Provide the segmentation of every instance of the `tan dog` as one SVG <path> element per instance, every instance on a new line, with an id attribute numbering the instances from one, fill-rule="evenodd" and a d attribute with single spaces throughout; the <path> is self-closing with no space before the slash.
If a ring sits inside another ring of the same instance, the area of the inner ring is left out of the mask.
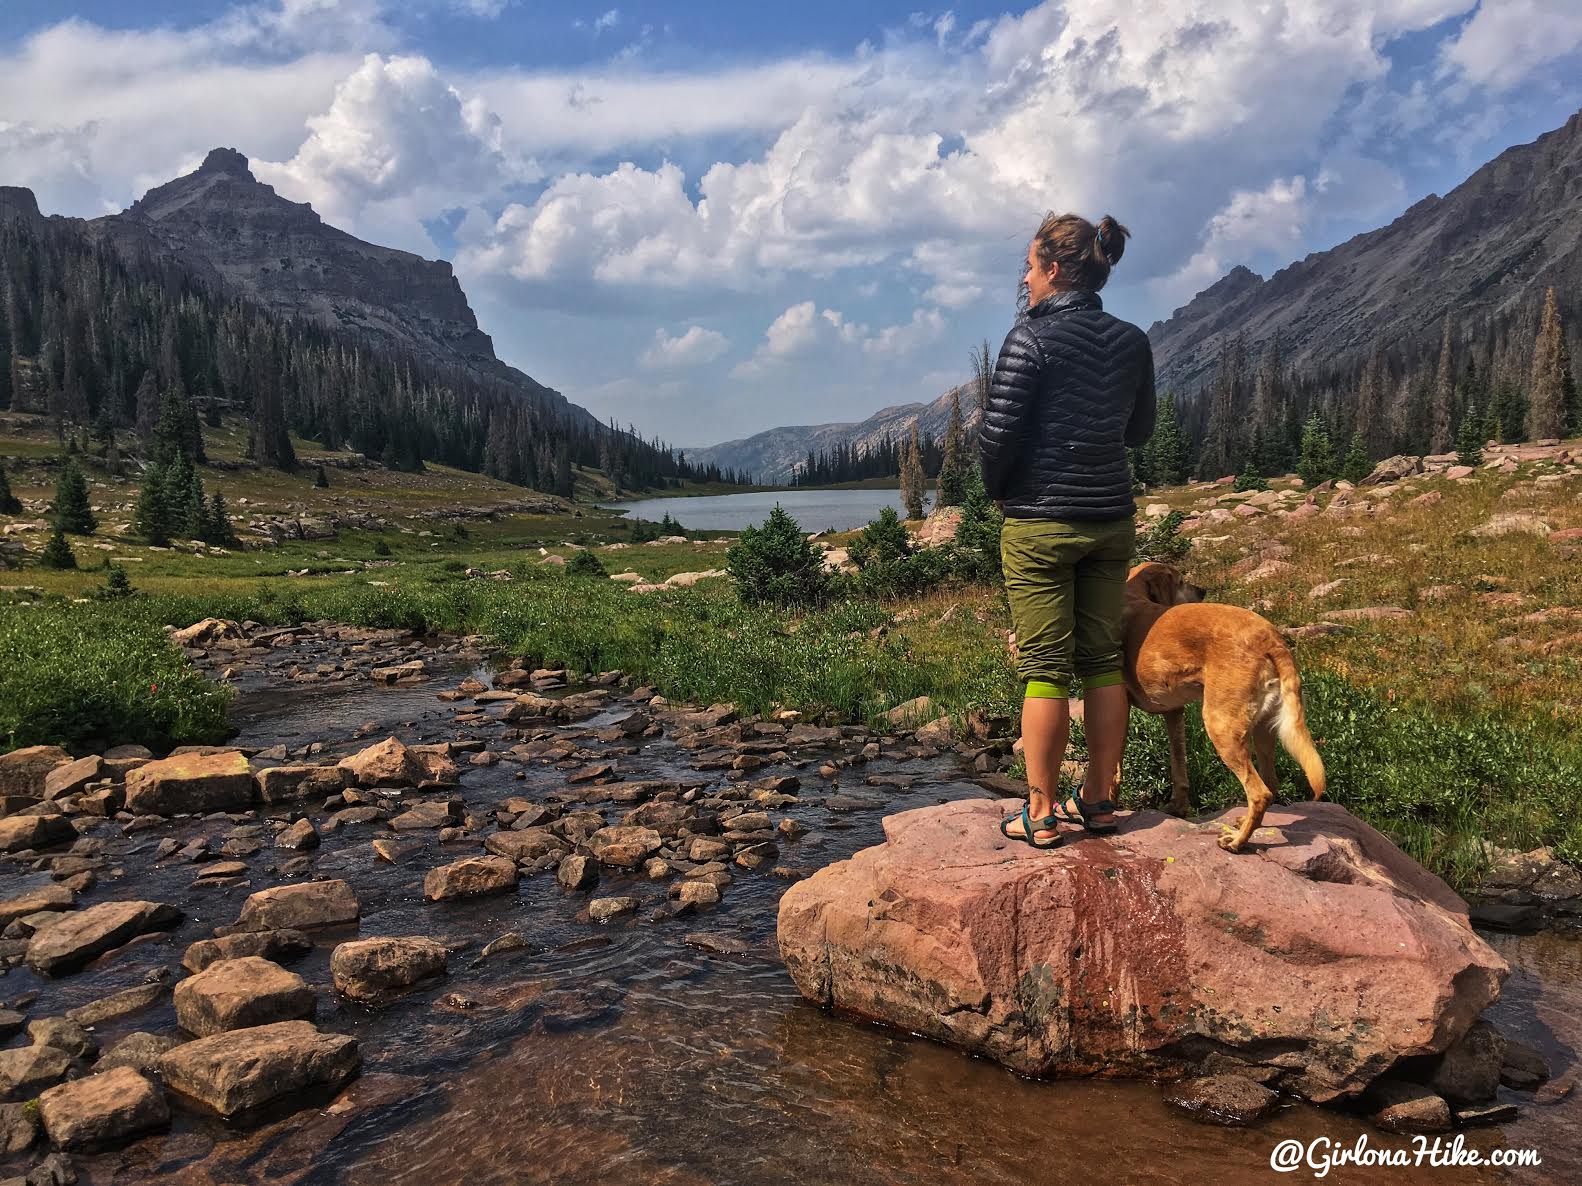
<path id="1" fill-rule="evenodd" d="M 1184 706 L 1201 698 L 1205 729 L 1218 754 L 1246 790 L 1248 810 L 1239 827 L 1227 828 L 1219 843 L 1226 851 L 1239 851 L 1259 824 L 1279 787 L 1274 751 L 1275 735 L 1304 772 L 1316 800 L 1325 792 L 1325 769 L 1306 725 L 1299 672 L 1289 649 L 1271 622 L 1246 609 L 1203 602 L 1204 589 L 1186 582 L 1178 568 L 1159 562 L 1135 566 L 1128 577 L 1123 623 L 1125 656 L 1124 677 L 1132 705 L 1147 713 L 1164 716 L 1169 738 L 1172 790 L 1170 812 L 1183 816 L 1189 812 Z"/>

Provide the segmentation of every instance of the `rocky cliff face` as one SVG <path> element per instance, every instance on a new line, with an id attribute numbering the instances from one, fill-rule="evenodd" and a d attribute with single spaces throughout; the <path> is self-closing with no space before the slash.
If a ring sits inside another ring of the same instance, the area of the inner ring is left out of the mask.
<path id="1" fill-rule="evenodd" d="M 932 401 L 894 405 L 881 409 L 862 421 L 779 427 L 745 438 L 687 451 L 687 458 L 695 464 L 717 464 L 723 467 L 747 470 L 761 483 L 787 482 L 810 451 L 819 452 L 844 443 L 865 450 L 880 444 L 886 436 L 899 441 L 908 436 L 915 421 L 922 435 L 942 439 L 949 421 L 951 390 Z M 979 414 L 974 394 L 964 387 L 960 389 L 964 425 L 975 432 Z"/>
<path id="2" fill-rule="evenodd" d="M 482 332 L 449 263 L 370 244 L 327 224 L 307 204 L 290 202 L 253 177 L 246 157 L 232 148 L 215 148 L 195 172 L 152 189 L 123 213 L 95 220 L 89 225 L 126 248 L 151 243 L 274 311 L 349 330 L 418 354 L 444 360 L 495 361 L 490 337 Z"/>
<path id="3" fill-rule="evenodd" d="M 1241 333 L 1253 358 L 1278 334 L 1287 360 L 1298 366 L 1344 363 L 1368 352 L 1379 339 L 1388 345 L 1437 331 L 1447 313 L 1462 323 L 1536 299 L 1546 286 L 1582 287 L 1582 115 L 1581 111 L 1560 128 L 1502 153 L 1445 196 L 1429 195 L 1388 225 L 1287 266 L 1266 280 L 1240 266 L 1149 330 L 1160 383 L 1189 393 L 1214 372 L 1225 337 Z"/>

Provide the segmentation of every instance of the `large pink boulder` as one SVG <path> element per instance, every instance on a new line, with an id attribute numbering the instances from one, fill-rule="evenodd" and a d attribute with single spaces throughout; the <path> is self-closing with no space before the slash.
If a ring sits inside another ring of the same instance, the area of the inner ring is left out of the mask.
<path id="1" fill-rule="evenodd" d="M 1319 1103 L 1359 1092 L 1400 1058 L 1443 1051 L 1496 999 L 1508 967 L 1472 930 L 1461 899 L 1377 832 L 1335 804 L 1322 802 L 1272 809 L 1245 852 L 1231 855 L 1218 848 L 1219 821 L 1239 820 L 1243 806 L 1195 823 L 1148 811 L 1122 814 L 1119 834 L 1101 838 L 1070 830 L 1063 846 L 1044 852 L 1002 837 L 996 828 L 1007 804 L 977 799 L 910 811 L 884 820 L 886 840 L 791 887 L 782 898 L 777 929 L 781 953 L 801 993 L 816 1003 L 936 1038 L 1034 1075 L 1166 1076 L 1196 1072 L 1211 1053 L 1278 1068 L 1278 1085 Z"/>

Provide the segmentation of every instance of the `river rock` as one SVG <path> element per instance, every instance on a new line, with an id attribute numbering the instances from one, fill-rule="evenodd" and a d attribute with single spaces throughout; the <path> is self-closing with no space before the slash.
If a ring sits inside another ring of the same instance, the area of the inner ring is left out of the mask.
<path id="1" fill-rule="evenodd" d="M 261 802 L 272 804 L 322 798 L 340 793 L 355 780 L 349 771 L 339 766 L 285 765 L 259 770 L 254 776 Z"/>
<path id="2" fill-rule="evenodd" d="M 142 1074 L 130 1067 L 122 1066 L 49 1089 L 39 1097 L 39 1112 L 45 1131 L 56 1148 L 76 1151 L 101 1149 L 122 1144 L 136 1136 L 166 1126 L 171 1116 L 162 1092 Z"/>
<path id="3" fill-rule="evenodd" d="M 99 956 L 145 933 L 171 929 L 181 920 L 181 912 L 169 904 L 133 900 L 107 902 L 65 915 L 56 923 L 34 934 L 26 950 L 26 962 L 37 971 L 53 976 L 73 971 Z"/>
<path id="4" fill-rule="evenodd" d="M 104 761 L 97 755 L 90 755 L 54 768 L 46 776 L 44 784 L 44 798 L 52 801 L 84 790 L 88 784 L 104 776 Z"/>
<path id="5" fill-rule="evenodd" d="M 239 638 L 243 636 L 240 626 L 234 621 L 215 618 L 206 618 L 187 627 L 174 630 L 170 635 L 171 642 L 178 647 L 184 648 L 205 647 L 222 640 Z"/>
<path id="6" fill-rule="evenodd" d="M 1221 824 L 1241 818 L 1242 806 L 1198 824 L 1150 812 L 1123 813 L 1117 836 L 1079 838 L 1049 852 L 1004 839 L 997 827 L 1004 808 L 995 801 L 961 801 L 886 818 L 885 841 L 788 888 L 780 902 L 779 949 L 800 991 L 811 1000 L 963 1047 L 1028 1074 L 1179 1075 L 1196 1069 L 1211 1050 L 1282 1068 L 1282 1086 L 1318 1103 L 1357 1093 L 1400 1059 L 1448 1050 L 1496 998 L 1508 967 L 1471 929 L 1462 900 L 1378 833 L 1335 804 L 1316 802 L 1271 809 L 1246 852 L 1230 855 L 1216 846 Z"/>
<path id="7" fill-rule="evenodd" d="M 597 863 L 590 857 L 584 854 L 569 854 L 561 859 L 557 867 L 557 882 L 567 891 L 576 891 L 590 888 L 597 883 L 599 875 Z"/>
<path id="8" fill-rule="evenodd" d="M 0 901 L 0 931 L 16 919 L 44 911 L 63 911 L 72 909 L 76 902 L 76 893 L 65 885 L 52 884 Z"/>
<path id="9" fill-rule="evenodd" d="M 0 796 L 21 796 L 42 799 L 48 774 L 56 768 L 70 763 L 72 759 L 65 749 L 52 745 L 37 745 L 14 750 L 0 756 Z"/>
<path id="10" fill-rule="evenodd" d="M 1473 1024 L 1464 1035 L 1438 1058 L 1427 1081 L 1427 1085 L 1452 1104 L 1459 1105 L 1483 1103 L 1495 1097 L 1506 1052 L 1506 1040 L 1500 1032 L 1487 1022 L 1479 1021 Z"/>
<path id="11" fill-rule="evenodd" d="M 300 819 L 282 831 L 275 839 L 275 847 L 297 851 L 304 851 L 319 847 L 321 838 L 312 821 L 305 817 Z"/>
<path id="12" fill-rule="evenodd" d="M 0 852 L 14 852 L 31 849 L 41 849 L 76 837 L 76 832 L 67 816 L 52 808 L 48 814 L 21 814 L 0 818 Z"/>
<path id="13" fill-rule="evenodd" d="M 64 1052 L 73 1059 L 89 1059 L 98 1053 L 98 1042 L 81 1024 L 64 1017 L 49 1017 L 35 1020 L 29 1023 L 27 1030 L 33 1044 L 51 1046 Z"/>
<path id="14" fill-rule="evenodd" d="M 314 994 L 301 977 L 258 955 L 213 962 L 201 972 L 179 983 L 174 990 L 174 1003 L 178 1023 L 186 1032 L 203 1037 L 230 1030 L 311 1017 L 316 1003 Z"/>
<path id="15" fill-rule="evenodd" d="M 160 1059 L 161 1073 L 168 1089 L 222 1116 L 230 1117 L 312 1089 L 334 1091 L 361 1068 L 357 1041 L 349 1036 L 322 1032 L 306 1021 L 286 1021 L 204 1037 L 175 1048 Z"/>
<path id="16" fill-rule="evenodd" d="M 394 787 L 416 787 L 428 778 L 428 769 L 417 755 L 392 736 L 340 761 L 339 767 L 346 772 L 354 784 L 366 788 L 379 786 Z"/>
<path id="17" fill-rule="evenodd" d="M 184 753 L 148 763 L 129 772 L 126 777 L 126 809 L 134 814 L 170 816 L 175 814 L 244 810 L 252 804 L 255 790 L 254 778 L 246 756 L 235 750 L 216 753 Z"/>
<path id="18" fill-rule="evenodd" d="M 52 1046 L 42 1045 L 32 1045 L 24 1047 L 0 1050 L 0 1099 L 28 1099 L 63 1079 L 71 1068 L 71 1058 L 67 1053 Z"/>
<path id="19" fill-rule="evenodd" d="M 636 911 L 641 904 L 638 898 L 627 896 L 618 896 L 593 899 L 589 902 L 588 911 L 590 920 L 596 922 L 606 922 L 613 918 Z"/>
<path id="20" fill-rule="evenodd" d="M 1374 1111 L 1370 1119 L 1377 1127 L 1390 1132 L 1416 1134 L 1447 1132 L 1452 1126 L 1451 1110 L 1444 1099 L 1423 1085 L 1393 1078 L 1377 1080 L 1369 1089 L 1365 1098 Z"/>
<path id="21" fill-rule="evenodd" d="M 331 956 L 331 970 L 335 988 L 345 996 L 364 1003 L 377 1003 L 403 992 L 421 981 L 445 973 L 448 952 L 443 944 L 428 938 L 416 937 L 380 937 L 346 942 L 337 946 Z"/>
<path id="22" fill-rule="evenodd" d="M 348 883 L 338 878 L 275 887 L 253 893 L 244 903 L 236 926 L 237 930 L 262 931 L 285 929 L 306 930 L 349 924 L 356 921 L 360 914 L 360 905 Z"/>
<path id="23" fill-rule="evenodd" d="M 515 862 L 502 856 L 479 856 L 467 858 L 430 870 L 424 881 L 424 896 L 430 902 L 508 892 L 516 887 L 519 877 Z"/>
<path id="24" fill-rule="evenodd" d="M 313 944 L 301 931 L 289 929 L 273 929 L 240 932 L 212 939 L 196 941 L 188 947 L 183 957 L 182 966 L 190 972 L 200 972 L 217 961 L 257 956 L 277 962 L 310 950 Z"/>
<path id="25" fill-rule="evenodd" d="M 85 1027 L 94 1027 L 149 1008 L 160 1001 L 170 990 L 161 982 L 136 985 L 71 1009 L 65 1013 L 67 1019 Z"/>
<path id="26" fill-rule="evenodd" d="M 587 845 L 593 856 L 602 864 L 625 868 L 635 868 L 662 846 L 663 840 L 659 833 L 652 828 L 615 826 L 600 828 L 589 837 Z"/>
<path id="27" fill-rule="evenodd" d="M 525 829 L 495 832 L 485 837 L 484 848 L 491 853 L 524 864 L 530 863 L 546 855 L 563 853 L 567 847 L 567 842 L 547 827 L 533 827 Z"/>
<path id="28" fill-rule="evenodd" d="M 148 1073 L 157 1073 L 160 1059 L 164 1054 L 182 1044 L 184 1040 L 173 1035 L 159 1034 L 137 1031 L 123 1037 L 101 1055 L 94 1065 L 95 1072 L 100 1073 L 118 1067 L 126 1066 Z"/>
<path id="29" fill-rule="evenodd" d="M 37 1137 L 39 1125 L 36 1107 L 22 1103 L 0 1104 L 0 1158 L 21 1152 L 32 1146 Z"/>
<path id="30" fill-rule="evenodd" d="M 1201 1122 L 1231 1127 L 1249 1126 L 1268 1113 L 1278 1100 L 1277 1093 L 1251 1079 L 1235 1074 L 1220 1074 L 1180 1081 L 1171 1085 L 1164 1094 L 1165 1102 Z"/>

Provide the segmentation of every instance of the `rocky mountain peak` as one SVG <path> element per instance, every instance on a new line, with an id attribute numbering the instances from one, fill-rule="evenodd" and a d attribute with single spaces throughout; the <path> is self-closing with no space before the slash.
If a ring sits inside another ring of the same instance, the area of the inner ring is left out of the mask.
<path id="1" fill-rule="evenodd" d="M 199 175 L 216 173 L 229 174 L 254 180 L 247 156 L 233 148 L 217 147 L 209 152 L 197 171 Z"/>
<path id="2" fill-rule="evenodd" d="M 1463 324 L 1534 302 L 1548 284 L 1568 290 L 1582 281 L 1582 117 L 1580 110 L 1561 127 L 1502 152 L 1445 195 L 1427 195 L 1386 225 L 1287 265 L 1265 280 L 1239 266 L 1150 330 L 1159 386 L 1190 394 L 1214 376 L 1224 342 L 1240 337 L 1251 358 L 1258 358 L 1277 336 L 1289 365 L 1343 365 L 1366 356 L 1376 342 L 1398 344 L 1426 336 L 1436 341 L 1446 315 Z"/>
<path id="3" fill-rule="evenodd" d="M 42 217 L 34 193 L 26 187 L 0 185 L 0 222 L 17 220 L 36 221 Z"/>

